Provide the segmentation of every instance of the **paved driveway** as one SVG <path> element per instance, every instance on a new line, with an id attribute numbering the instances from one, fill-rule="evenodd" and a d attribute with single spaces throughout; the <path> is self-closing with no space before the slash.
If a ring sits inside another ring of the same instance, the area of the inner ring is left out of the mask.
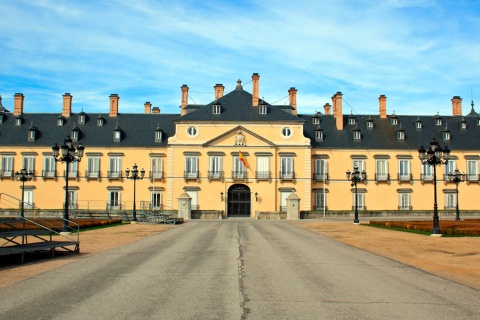
<path id="1" fill-rule="evenodd" d="M 480 292 L 476 290 L 349 246 L 299 228 L 284 221 L 229 219 L 220 221 L 192 221 L 168 231 L 131 244 L 83 259 L 3 289 L 0 295 L 0 319 L 269 319 L 480 319 Z"/>

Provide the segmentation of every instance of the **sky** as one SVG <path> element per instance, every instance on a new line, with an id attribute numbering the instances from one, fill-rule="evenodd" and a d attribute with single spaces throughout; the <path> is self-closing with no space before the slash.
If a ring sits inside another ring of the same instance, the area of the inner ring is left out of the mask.
<path id="1" fill-rule="evenodd" d="M 451 98 L 461 95 L 464 116 L 471 110 L 471 100 L 478 101 L 477 113 L 480 109 L 480 0 L 288 0 L 177 1 L 171 0 L 0 0 L 0 94 L 5 108 L 13 112 L 13 94 L 22 92 L 25 97 L 24 112 L 61 113 L 64 92 L 73 95 L 73 112 L 109 113 L 109 94 L 115 93 L 120 96 L 119 113 L 144 113 L 144 102 L 149 101 L 163 113 L 180 113 L 181 85 L 189 85 L 189 104 L 206 104 L 214 100 L 214 84 L 224 84 L 226 93 L 235 89 L 237 80 L 241 80 L 245 91 L 252 92 L 251 76 L 254 72 L 260 74 L 259 93 L 270 104 L 288 104 L 288 88 L 297 88 L 297 109 L 300 114 L 311 114 L 320 111 L 336 92 L 343 92 L 343 114 L 379 114 L 378 96 L 387 95 L 387 113 L 418 115 L 452 115 Z"/>

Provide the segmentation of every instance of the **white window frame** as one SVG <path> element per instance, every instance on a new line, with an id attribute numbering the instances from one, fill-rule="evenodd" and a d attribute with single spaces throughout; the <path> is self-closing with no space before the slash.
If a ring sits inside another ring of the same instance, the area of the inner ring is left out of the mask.
<path id="1" fill-rule="evenodd" d="M 315 139 L 318 140 L 323 140 L 323 131 L 318 130 L 316 131 L 315 132 Z"/>
<path id="2" fill-rule="evenodd" d="M 357 167 L 358 165 L 358 170 L 360 173 L 365 170 L 365 160 L 363 159 L 352 159 L 352 172 L 356 165 Z"/>
<path id="3" fill-rule="evenodd" d="M 294 158 L 292 157 L 281 157 L 281 163 L 280 167 L 281 171 L 281 179 L 293 179 L 294 177 Z"/>
<path id="4" fill-rule="evenodd" d="M 162 179 L 163 177 L 163 158 L 159 157 L 152 157 L 150 161 L 150 164 L 151 178 L 156 179 Z"/>
<path id="5" fill-rule="evenodd" d="M 421 166 L 421 173 L 424 181 L 425 180 L 433 180 L 433 175 L 434 171 L 431 165 L 422 163 Z"/>
<path id="6" fill-rule="evenodd" d="M 411 193 L 404 192 L 400 192 L 398 197 L 399 201 L 398 206 L 400 210 L 410 210 L 411 208 Z"/>
<path id="7" fill-rule="evenodd" d="M 11 177 L 13 176 L 14 164 L 14 156 L 12 155 L 5 155 L 3 156 L 2 157 L 2 176 L 7 177 Z"/>
<path id="8" fill-rule="evenodd" d="M 270 157 L 268 156 L 257 156 L 256 159 L 256 168 L 257 176 L 256 174 L 257 179 L 270 179 Z"/>
<path id="9" fill-rule="evenodd" d="M 280 211 L 287 211 L 287 202 L 286 200 L 288 197 L 292 192 L 290 191 L 281 191 L 280 194 Z"/>
<path id="10" fill-rule="evenodd" d="M 100 157 L 98 156 L 90 156 L 92 157 L 87 157 L 87 178 L 100 178 Z"/>
<path id="11" fill-rule="evenodd" d="M 234 156 L 233 159 L 233 177 L 239 179 L 245 179 L 246 177 L 246 167 L 242 161 L 240 161 L 240 157 L 238 156 Z"/>
<path id="12" fill-rule="evenodd" d="M 416 129 L 422 129 L 422 122 L 420 121 L 416 121 Z"/>
<path id="13" fill-rule="evenodd" d="M 450 139 L 450 132 L 446 131 L 447 132 L 443 132 L 443 140 L 445 141 L 449 141 Z"/>
<path id="14" fill-rule="evenodd" d="M 160 190 L 152 190 L 150 193 L 151 205 L 151 209 L 153 210 L 157 210 L 162 209 L 163 200 L 163 192 Z"/>
<path id="15" fill-rule="evenodd" d="M 325 159 L 314 159 L 314 172 L 315 180 L 327 180 L 327 160 Z"/>
<path id="16" fill-rule="evenodd" d="M 410 181 L 411 179 L 410 160 L 408 159 L 399 159 L 398 164 L 399 162 L 398 177 L 400 181 Z"/>
<path id="17" fill-rule="evenodd" d="M 34 195 L 34 190 L 32 189 L 25 189 L 23 190 L 24 204 L 24 209 L 33 209 L 34 205 L 33 199 Z"/>
<path id="18" fill-rule="evenodd" d="M 216 155 L 214 156 L 210 156 L 209 163 L 209 178 L 212 179 L 218 179 L 222 178 L 223 168 L 223 156 L 220 156 Z"/>
<path id="19" fill-rule="evenodd" d="M 186 178 L 198 178 L 199 173 L 198 168 L 198 163 L 199 159 L 198 156 L 186 156 L 185 161 L 185 172 Z"/>
<path id="20" fill-rule="evenodd" d="M 458 194 L 449 192 L 444 194 L 445 199 L 445 209 L 455 209 L 456 207 L 457 195 Z"/>
<path id="21" fill-rule="evenodd" d="M 34 173 L 35 165 L 35 156 L 24 156 L 23 159 L 23 167 L 21 168 L 25 168 L 27 172 L 31 172 Z"/>
<path id="22" fill-rule="evenodd" d="M 314 195 L 314 210 L 322 210 L 327 207 L 327 194 L 322 192 L 315 192 Z"/>
<path id="23" fill-rule="evenodd" d="M 455 172 L 456 166 L 456 161 L 454 160 L 449 160 L 444 166 L 444 181 L 446 181 L 450 180 L 449 174 L 453 174 Z"/>
<path id="24" fill-rule="evenodd" d="M 386 159 L 377 159 L 376 162 L 376 170 L 375 168 L 376 176 L 376 180 L 379 181 L 387 181 L 388 179 L 389 168 L 388 167 L 388 160 Z"/>
<path id="25" fill-rule="evenodd" d="M 313 123 L 314 124 L 319 124 L 320 123 L 320 119 L 317 117 L 312 118 L 313 120 L 312 119 Z"/>
<path id="26" fill-rule="evenodd" d="M 117 156 L 111 156 L 109 160 L 109 169 L 110 173 L 109 177 L 112 178 L 120 178 L 122 173 L 122 158 Z"/>
<path id="27" fill-rule="evenodd" d="M 221 112 L 221 105 L 215 104 L 213 104 L 213 114 L 220 114 Z"/>
<path id="28" fill-rule="evenodd" d="M 361 140 L 361 132 L 359 131 L 355 131 L 354 130 L 353 135 L 354 140 Z"/>
<path id="29" fill-rule="evenodd" d="M 468 160 L 466 161 L 467 167 L 467 181 L 478 181 L 478 160 Z"/>
<path id="30" fill-rule="evenodd" d="M 356 123 L 356 119 L 352 117 L 349 117 L 348 120 L 350 125 L 355 125 Z"/>
<path id="31" fill-rule="evenodd" d="M 365 208 L 365 193 L 361 192 L 358 192 L 357 195 L 358 202 L 358 206 L 357 206 L 359 210 L 364 210 Z M 352 208 L 355 208 L 355 193 L 352 193 Z"/>
<path id="32" fill-rule="evenodd" d="M 45 156 L 44 159 L 44 164 L 43 169 L 44 167 L 44 172 L 43 176 L 46 177 L 55 177 L 56 175 L 56 162 L 54 157 L 52 156 Z"/>
<path id="33" fill-rule="evenodd" d="M 109 209 L 118 210 L 122 209 L 121 208 L 121 191 L 119 190 L 110 190 L 109 193 L 109 199 L 108 203 L 109 205 Z"/>
<path id="34" fill-rule="evenodd" d="M 68 201 L 69 207 L 68 205 L 69 209 L 78 209 L 78 191 L 76 190 L 68 190 L 68 197 L 69 203 Z"/>
<path id="35" fill-rule="evenodd" d="M 403 140 L 405 139 L 405 135 L 404 131 L 397 131 L 397 136 L 398 140 Z"/>
<path id="36" fill-rule="evenodd" d="M 71 162 L 68 164 L 69 168 L 69 178 L 74 178 L 78 177 L 78 162 L 74 161 L 75 162 Z"/>
<path id="37" fill-rule="evenodd" d="M 283 127 L 281 130 L 281 134 L 283 138 L 291 138 L 293 135 L 293 130 L 289 127 Z"/>
<path id="38" fill-rule="evenodd" d="M 189 126 L 187 129 L 187 135 L 190 137 L 196 137 L 198 134 L 198 129 L 194 126 Z"/>
<path id="39" fill-rule="evenodd" d="M 198 191 L 196 190 L 185 190 L 186 193 L 190 196 L 191 200 L 191 209 L 193 210 L 197 210 L 199 209 L 198 198 Z"/>
<path id="40" fill-rule="evenodd" d="M 261 104 L 259 106 L 259 114 L 267 114 L 267 105 Z"/>

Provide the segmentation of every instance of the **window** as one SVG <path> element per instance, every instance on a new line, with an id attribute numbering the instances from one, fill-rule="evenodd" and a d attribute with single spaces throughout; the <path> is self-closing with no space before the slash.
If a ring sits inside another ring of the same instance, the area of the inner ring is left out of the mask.
<path id="1" fill-rule="evenodd" d="M 68 165 L 68 171 L 69 169 L 68 176 L 70 178 L 78 178 L 78 162 L 70 162 Z M 65 170 L 64 176 L 66 175 L 66 171 Z"/>
<path id="2" fill-rule="evenodd" d="M 269 165 L 269 157 L 267 156 L 257 156 L 256 161 L 256 178 L 259 179 L 270 179 L 271 177 Z"/>
<path id="3" fill-rule="evenodd" d="M 353 131 L 353 139 L 359 141 L 361 140 L 361 132 L 357 130 L 355 131 Z"/>
<path id="4" fill-rule="evenodd" d="M 21 168 L 25 168 L 27 172 L 31 172 L 34 173 L 35 171 L 35 157 L 33 156 L 24 156 L 23 159 L 23 167 Z"/>
<path id="5" fill-rule="evenodd" d="M 376 160 L 376 181 L 387 181 L 389 180 L 388 167 L 388 161 L 384 159 L 380 159 L 382 160 Z"/>
<path id="6" fill-rule="evenodd" d="M 317 192 L 315 193 L 314 194 L 314 210 L 322 210 L 325 208 L 326 210 L 326 195 L 325 193 Z"/>
<path id="7" fill-rule="evenodd" d="M 354 125 L 356 124 L 356 119 L 353 117 L 349 117 L 348 120 L 349 124 Z"/>
<path id="8" fill-rule="evenodd" d="M 24 191 L 23 189 L 24 203 L 24 209 L 33 209 L 34 205 L 33 204 L 33 189 L 27 189 L 27 187 L 25 187 Z"/>
<path id="9" fill-rule="evenodd" d="M 64 119 L 62 118 L 58 118 L 57 121 L 57 125 L 59 126 L 63 126 L 64 124 Z"/>
<path id="10" fill-rule="evenodd" d="M 103 126 L 105 121 L 105 120 L 104 118 L 100 116 L 101 117 L 97 118 L 97 126 Z"/>
<path id="11" fill-rule="evenodd" d="M 323 141 L 323 131 L 321 130 L 316 130 L 315 133 L 315 139 L 318 141 Z"/>
<path id="12" fill-rule="evenodd" d="M 463 120 L 461 123 L 461 129 L 465 130 L 467 127 L 467 125 L 465 121 Z"/>
<path id="13" fill-rule="evenodd" d="M 163 177 L 163 159 L 161 158 L 151 158 L 151 163 L 150 178 L 153 179 L 162 179 Z"/>
<path id="14" fill-rule="evenodd" d="M 435 124 L 438 125 L 442 125 L 442 119 L 440 118 L 436 118 L 435 120 Z"/>
<path id="15" fill-rule="evenodd" d="M 450 179 L 449 174 L 453 174 L 456 168 L 456 161 L 454 160 L 450 160 L 445 164 L 444 169 L 444 181 L 449 181 Z"/>
<path id="16" fill-rule="evenodd" d="M 121 131 L 114 131 L 114 142 L 119 142 L 121 139 Z"/>
<path id="17" fill-rule="evenodd" d="M 444 131 L 443 134 L 443 140 L 446 141 L 450 140 L 450 132 L 448 131 Z"/>
<path id="18" fill-rule="evenodd" d="M 234 156 L 233 159 L 233 170 L 232 175 L 234 179 L 246 179 L 247 177 L 247 173 L 245 164 L 241 161 L 239 156 Z"/>
<path id="19" fill-rule="evenodd" d="M 120 191 L 116 191 L 116 190 L 114 191 L 109 191 L 109 199 L 108 208 L 116 210 L 121 209 L 121 205 L 120 198 L 121 194 Z"/>
<path id="20" fill-rule="evenodd" d="M 151 209 L 154 210 L 162 209 L 162 191 L 151 191 Z"/>
<path id="21" fill-rule="evenodd" d="M 43 178 L 55 178 L 56 176 L 56 162 L 54 157 L 52 156 L 45 156 L 44 159 Z"/>
<path id="22" fill-rule="evenodd" d="M 291 191 L 283 191 L 281 192 L 280 193 L 280 211 L 282 212 L 286 212 L 287 210 L 287 202 L 286 200 L 288 196 L 293 192 Z"/>
<path id="23" fill-rule="evenodd" d="M 404 131 L 397 131 L 397 139 L 399 140 L 403 140 L 405 139 L 405 135 Z"/>
<path id="24" fill-rule="evenodd" d="M 86 177 L 87 179 L 92 178 L 100 178 L 100 157 L 88 157 L 87 162 L 87 168 Z"/>
<path id="25" fill-rule="evenodd" d="M 367 124 L 367 128 L 372 129 L 374 127 L 373 122 L 372 120 L 368 120 L 366 123 Z"/>
<path id="26" fill-rule="evenodd" d="M 398 180 L 401 181 L 411 181 L 412 177 L 411 178 L 410 165 L 410 160 L 404 159 L 400 159 L 399 162 L 399 169 Z"/>
<path id="27" fill-rule="evenodd" d="M 424 181 L 432 181 L 433 179 L 433 173 L 432 166 L 431 166 L 427 164 L 422 164 L 421 171 L 421 180 Z"/>
<path id="28" fill-rule="evenodd" d="M 282 157 L 281 160 L 281 167 L 280 178 L 283 179 L 294 179 L 294 161 L 293 157 Z"/>
<path id="29" fill-rule="evenodd" d="M 357 195 L 357 208 L 360 210 L 365 210 L 365 194 L 360 192 L 358 192 Z M 353 193 L 353 198 L 352 209 L 355 209 L 355 193 Z"/>
<path id="30" fill-rule="evenodd" d="M 187 179 L 196 179 L 199 177 L 198 166 L 198 157 L 194 156 L 187 156 L 186 158 L 185 177 Z"/>
<path id="31" fill-rule="evenodd" d="M 283 127 L 281 131 L 282 135 L 284 138 L 288 138 L 292 136 L 292 130 L 290 128 L 286 127 Z"/>
<path id="32" fill-rule="evenodd" d="M 467 181 L 478 181 L 478 161 L 476 160 L 467 160 Z"/>
<path id="33" fill-rule="evenodd" d="M 198 191 L 196 190 L 185 190 L 185 191 L 191 198 L 191 210 L 199 210 L 198 197 Z"/>
<path id="34" fill-rule="evenodd" d="M 12 156 L 2 156 L 2 176 L 5 177 L 13 177 L 14 173 L 13 174 L 14 162 L 14 157 Z"/>
<path id="35" fill-rule="evenodd" d="M 121 178 L 122 174 L 121 159 L 121 157 L 110 157 L 110 170 L 108 173 L 108 178 L 112 179 L 116 179 Z"/>
<path id="36" fill-rule="evenodd" d="M 456 207 L 456 195 L 458 194 L 449 192 L 447 193 L 445 193 L 445 209 L 455 209 Z"/>
<path id="37" fill-rule="evenodd" d="M 211 156 L 210 158 L 209 171 L 209 179 L 223 179 L 223 157 L 221 156 Z"/>
<path id="38" fill-rule="evenodd" d="M 319 124 L 320 123 L 320 119 L 317 117 L 313 117 L 312 120 L 313 120 L 313 124 Z"/>
<path id="39" fill-rule="evenodd" d="M 363 172 L 361 171 L 365 170 L 365 160 L 361 159 L 353 159 L 352 162 L 352 169 L 355 169 L 353 168 L 358 167 L 359 172 Z"/>
<path id="40" fill-rule="evenodd" d="M 398 119 L 396 118 L 391 118 L 390 121 L 392 125 L 397 125 L 398 123 Z"/>
<path id="41" fill-rule="evenodd" d="M 325 159 L 315 159 L 314 162 L 314 180 L 326 180 L 328 179 L 327 174 L 327 160 Z"/>
<path id="42" fill-rule="evenodd" d="M 411 210 L 411 193 L 402 192 L 400 193 L 399 194 L 399 204 L 398 206 L 399 210 Z"/>
<path id="43" fill-rule="evenodd" d="M 86 116 L 82 111 L 79 115 L 79 116 L 78 120 L 80 124 L 85 124 L 86 118 Z"/>
<path id="44" fill-rule="evenodd" d="M 72 132 L 70 133 L 72 133 L 71 137 L 73 142 L 74 142 L 78 141 L 79 137 L 79 131 L 77 130 L 72 130 Z"/>
<path id="45" fill-rule="evenodd" d="M 192 126 L 191 126 L 187 128 L 187 132 L 188 136 L 193 137 L 197 136 L 198 132 L 197 128 Z"/>
<path id="46" fill-rule="evenodd" d="M 21 117 L 17 117 L 16 120 L 16 126 L 21 126 L 23 121 L 23 118 Z"/>
<path id="47" fill-rule="evenodd" d="M 415 123 L 416 129 L 422 129 L 422 122 L 420 121 L 416 121 Z"/>
<path id="48" fill-rule="evenodd" d="M 163 137 L 163 132 L 164 131 L 158 130 L 156 131 L 155 132 L 155 142 L 161 142 L 163 138 L 162 135 Z"/>
<path id="49" fill-rule="evenodd" d="M 221 112 L 221 105 L 219 104 L 214 104 L 213 107 L 213 114 L 220 114 Z"/>
<path id="50" fill-rule="evenodd" d="M 263 104 L 260 104 L 259 107 L 259 113 L 262 114 L 267 114 L 267 105 Z"/>
<path id="51" fill-rule="evenodd" d="M 68 193 L 68 207 L 71 209 L 78 209 L 78 194 L 77 190 L 69 190 Z"/>

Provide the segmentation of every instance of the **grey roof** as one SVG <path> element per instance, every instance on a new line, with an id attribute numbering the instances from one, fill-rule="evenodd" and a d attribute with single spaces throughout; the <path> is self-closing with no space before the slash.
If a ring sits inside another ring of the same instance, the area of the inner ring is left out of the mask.
<path id="1" fill-rule="evenodd" d="M 183 116 L 174 120 L 178 122 L 185 121 L 204 121 L 233 122 L 239 123 L 244 122 L 263 122 L 284 121 L 303 122 L 303 119 L 282 110 L 278 106 L 273 106 L 265 102 L 267 106 L 267 114 L 259 114 L 259 107 L 253 107 L 252 102 L 252 95 L 242 89 L 236 89 L 225 95 L 217 100 L 205 105 L 200 106 L 197 110 L 190 112 Z M 213 114 L 213 104 L 218 103 L 221 105 L 221 114 Z M 198 107 L 198 105 L 188 105 L 187 109 L 194 107 Z M 291 105 L 287 108 L 291 110 Z"/>

